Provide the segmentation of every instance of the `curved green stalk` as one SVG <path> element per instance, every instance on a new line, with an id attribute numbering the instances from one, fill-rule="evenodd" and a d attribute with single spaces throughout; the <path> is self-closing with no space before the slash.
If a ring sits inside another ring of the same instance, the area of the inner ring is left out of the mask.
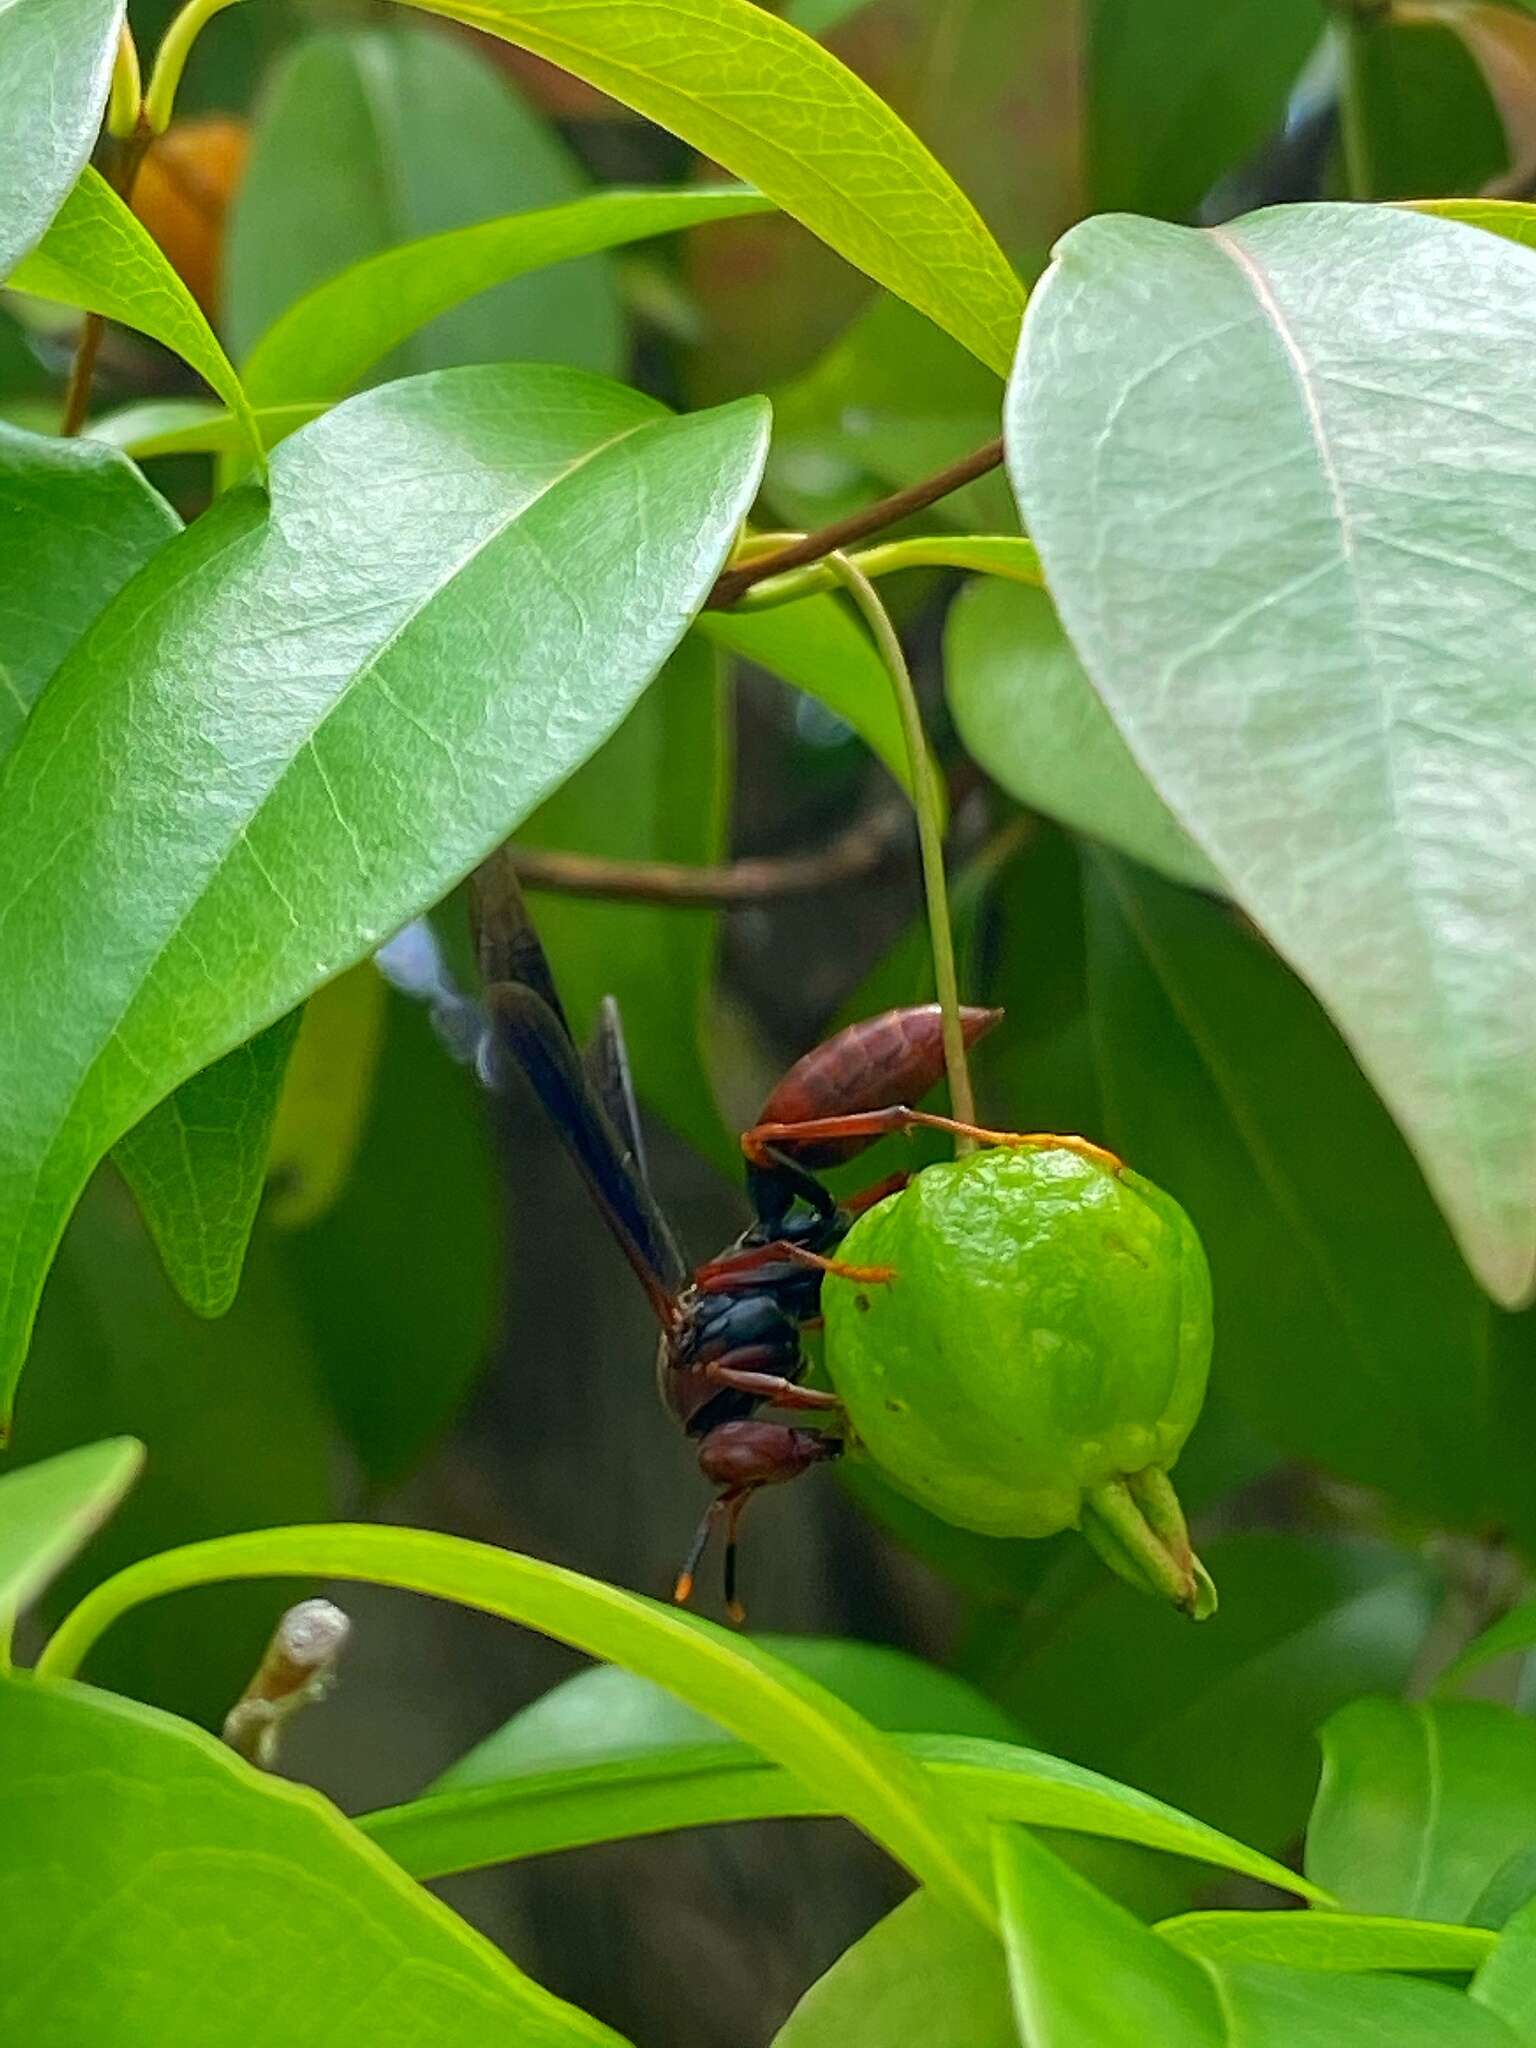
<path id="1" fill-rule="evenodd" d="M 131 29 L 125 20 L 121 30 L 111 78 L 105 126 L 107 134 L 115 140 L 126 140 L 134 135 L 138 127 L 143 106 L 142 81 L 138 51 Z"/>
<path id="2" fill-rule="evenodd" d="M 215 14 L 234 4 L 237 0 L 188 0 L 186 4 L 170 23 L 158 49 L 143 103 L 144 119 L 153 134 L 162 134 L 169 127 L 174 113 L 175 99 L 189 54 L 202 30 Z"/>
<path id="3" fill-rule="evenodd" d="M 901 716 L 910 769 L 912 797 L 917 821 L 936 988 L 942 1016 L 944 1055 L 953 1115 L 959 1122 L 974 1124 L 977 1118 L 960 1015 L 958 985 L 948 901 L 941 830 L 921 714 L 899 638 L 871 582 L 849 557 L 835 552 L 826 559 L 862 615 L 891 678 Z M 956 1138 L 956 1154 L 973 1150 L 973 1140 Z"/>
<path id="4" fill-rule="evenodd" d="M 1015 536 L 969 535 L 954 536 L 922 535 L 870 547 L 847 556 L 857 569 L 871 581 L 899 571 L 925 568 L 966 570 L 1036 586 L 1043 584 L 1043 575 L 1033 543 Z M 743 613 L 774 608 L 836 589 L 840 580 L 829 562 L 822 561 L 770 578 L 744 592 L 730 608 Z M 742 550 L 734 560 L 748 561 L 769 549 Z"/>

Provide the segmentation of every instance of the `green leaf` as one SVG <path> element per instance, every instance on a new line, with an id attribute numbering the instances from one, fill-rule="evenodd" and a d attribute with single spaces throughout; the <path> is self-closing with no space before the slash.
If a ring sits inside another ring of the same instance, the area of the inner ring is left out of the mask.
<path id="1" fill-rule="evenodd" d="M 1490 2015 L 1449 1990 L 1386 1976 L 1364 1977 L 1196 1959 L 1149 1930 L 1017 1828 L 995 1831 L 999 1895 L 1017 2023 L 1032 2048 L 1145 2048 L 1302 2048 L 1449 2048 L 1516 2048 L 1511 2034 Z"/>
<path id="2" fill-rule="evenodd" d="M 506 77 L 463 41 L 399 23 L 319 35 L 298 44 L 274 74 L 258 108 L 249 163 L 231 211 L 225 273 L 226 322 L 235 356 L 251 359 L 252 387 L 268 399 L 335 398 L 394 347 L 386 378 L 488 360 L 548 360 L 616 375 L 624 365 L 624 331 L 610 271 L 596 259 L 516 279 L 516 262 L 496 280 L 496 240 L 460 242 L 446 234 L 502 215 L 579 200 L 589 181 L 561 139 L 518 95 Z M 317 375 L 303 375 L 306 347 L 318 353 Z M 421 269 L 442 263 L 441 293 Z M 382 269 L 362 261 L 391 251 Z"/>
<path id="3" fill-rule="evenodd" d="M 112 1158 L 129 1184 L 170 1279 L 183 1300 L 200 1316 L 224 1315 L 234 1299 L 267 1174 L 268 1153 L 284 1075 L 301 1019 L 297 1010 L 193 1076 L 114 1145 Z"/>
<path id="4" fill-rule="evenodd" d="M 1411 210 L 1477 227 L 1499 235 L 1524 247 L 1536 247 L 1536 205 L 1526 201 L 1479 198 L 1432 198 L 1413 201 Z"/>
<path id="5" fill-rule="evenodd" d="M 1063 633 L 1047 592 L 977 584 L 963 591 L 948 615 L 945 643 L 945 674 L 949 705 L 967 750 L 1014 798 L 1112 845 L 1173 880 L 1219 892 L 1222 884 L 1210 862 L 1178 824 L 1132 756 Z"/>
<path id="6" fill-rule="evenodd" d="M 1536 1268 L 1536 947 L 1525 907 L 1536 857 L 1527 827 L 1536 814 L 1536 706 L 1527 687 L 1531 601 L 1525 543 L 1536 504 L 1536 469 L 1522 423 L 1536 399 L 1531 256 L 1497 238 L 1399 209 L 1281 207 L 1209 234 L 1122 219 L 1090 221 L 1066 238 L 1033 305 L 1007 410 L 1015 487 L 1067 631 L 1135 757 L 1262 930 L 1316 991 L 1405 1132 L 1476 1273 L 1499 1302 L 1527 1300 Z"/>
<path id="7" fill-rule="evenodd" d="M 1399 1686 L 1408 1676 L 1434 1608 L 1434 1588 L 1424 1567 L 1385 1547 L 1258 1531 L 1212 1539 L 1201 1550 L 1224 1589 L 1221 1631 L 1159 1631 L 1133 1591 L 1110 1584 L 1054 1623 L 1047 1640 L 1025 1657 L 1015 1648 L 1005 1669 L 981 1675 L 988 1691 L 1016 1713 L 1036 1742 L 1178 1805 L 1272 1853 L 1282 1853 L 1301 1832 L 1317 1781 L 1316 1727 L 1331 1712 L 1366 1689 Z M 1135 1685 L 1105 1684 L 1105 1670 L 1135 1671 Z"/>
<path id="8" fill-rule="evenodd" d="M 1199 1965 L 1163 1941 L 1018 1827 L 994 1830 L 996 1877 L 1015 2016 L 1020 2036 L 1034 2048 L 1141 2048 L 1154 2041 L 1169 2048 L 1220 2048 L 1228 2039 L 1216 1993 Z"/>
<path id="9" fill-rule="evenodd" d="M 1018 2048 L 1001 1950 L 988 1932 L 950 1912 L 926 1892 L 917 1892 L 881 1920 L 810 1987 L 774 2038 L 770 2048 L 907 2048 L 918 2041 L 926 2048 Z"/>
<path id="10" fill-rule="evenodd" d="M 9 1620 L 47 1585 L 64 1563 L 82 1549 L 131 1487 L 143 1463 L 143 1446 L 125 1437 L 86 1446 L 0 1476 L 0 1622 Z"/>
<path id="11" fill-rule="evenodd" d="M 1516 1607 L 1496 1621 L 1463 1650 L 1445 1672 L 1440 1681 L 1441 1689 L 1453 1686 L 1500 1657 L 1525 1651 L 1536 1645 L 1536 1602 L 1526 1602 Z"/>
<path id="12" fill-rule="evenodd" d="M 911 779 L 902 727 L 891 680 L 867 632 L 837 598 L 826 596 L 765 612 L 709 611 L 701 613 L 697 627 L 708 639 L 777 676 L 780 680 L 816 699 L 852 727 L 909 793 Z"/>
<path id="13" fill-rule="evenodd" d="M 645 0 L 616 12 L 574 0 L 410 0 L 429 12 L 450 15 L 546 58 L 653 120 L 761 191 L 850 262 L 927 316 L 997 372 L 1007 368 L 1023 303 L 1023 289 L 972 205 L 917 138 L 855 75 L 805 35 L 746 0 Z"/>
<path id="14" fill-rule="evenodd" d="M 1493 1954 L 1484 1962 L 1471 1988 L 1470 1997 L 1506 2022 L 1522 2048 L 1529 2048 L 1536 2039 L 1536 1905 L 1528 1903 L 1514 1914 L 1503 1930 Z"/>
<path id="15" fill-rule="evenodd" d="M 87 166 L 36 250 L 22 261 L 10 281 L 15 288 L 118 321 L 163 343 L 200 374 L 240 421 L 249 447 L 261 458 L 261 441 L 241 382 L 194 299 L 151 236 L 99 174 Z"/>
<path id="16" fill-rule="evenodd" d="M 177 516 L 126 457 L 91 443 L 34 434 L 0 423 L 0 670 L 0 756 L 15 737 L 40 690 L 90 622 L 131 576 L 180 528 Z"/>
<path id="17" fill-rule="evenodd" d="M 1494 1872 L 1536 1835 L 1536 1726 L 1508 1709 L 1481 1702 L 1412 1703 L 1370 1697 L 1338 1710 L 1322 1729 L 1324 1773 L 1307 1834 L 1306 1871 L 1350 1910 L 1448 1922 L 1465 1921 Z"/>
<path id="18" fill-rule="evenodd" d="M 154 1710 L 88 1690 L 5 1681 L 0 1686 L 0 1749 L 13 1761 L 0 1777 L 0 1819 L 8 1895 L 8 1963 L 0 1993 L 0 2031 L 41 2048 L 127 2040 L 125 2012 L 141 2039 L 186 2039 L 190 2010 L 200 2048 L 230 2048 L 268 2037 L 301 2048 L 488 2048 L 514 2040 L 523 2048 L 615 2043 L 619 2037 L 535 1985 L 449 1909 L 410 1883 L 316 1792 L 255 1771 L 206 1734 Z M 81 1967 L 82 1901 L 89 1901 L 90 1961 Z"/>
<path id="19" fill-rule="evenodd" d="M 146 1561 L 98 1587 L 60 1628 L 37 1663 L 38 1675 L 68 1676 L 102 1629 L 136 1605 L 182 1586 L 278 1574 L 361 1580 L 424 1593 L 518 1622 L 661 1684 L 784 1767 L 830 1811 L 844 1814 L 917 1876 L 989 1923 L 992 1909 L 974 1824 L 941 1799 L 920 1766 L 837 1698 L 740 1637 L 706 1621 L 532 1558 L 459 1538 L 395 1528 L 337 1524 L 276 1530 L 193 1546 Z"/>
<path id="20" fill-rule="evenodd" d="M 88 430 L 91 441 L 103 441 L 139 459 L 167 455 L 208 453 L 241 456 L 249 446 L 244 426 L 235 415 L 208 401 L 193 399 L 166 399 L 135 402 L 92 420 Z M 253 408 L 252 413 L 263 447 L 268 449 L 327 409 L 324 404 L 303 404 Z"/>
<path id="21" fill-rule="evenodd" d="M 432 1793 L 459 1792 L 512 1778 L 650 1755 L 719 1742 L 719 1727 L 660 1688 L 612 1665 L 583 1670 L 539 1697 L 450 1766 L 432 1785 Z M 855 1640 L 763 1634 L 754 1638 L 762 1648 L 824 1686 L 886 1732 L 945 1733 L 1013 1742 L 1019 1731 L 1010 1717 L 962 1678 L 894 1648 Z"/>
<path id="22" fill-rule="evenodd" d="M 1318 0 L 1231 0 L 1214 14 L 1203 0 L 1168 0 L 1151 10 L 1133 0 L 1088 0 L 1085 23 L 1085 149 L 1088 195 L 1083 211 L 1123 210 L 1178 220 L 1191 217 L 1210 188 L 1281 128 L 1290 93 L 1324 27 Z"/>
<path id="23" fill-rule="evenodd" d="M 337 1200 L 300 1227 L 285 1231 L 273 1247 L 316 1352 L 321 1380 L 347 1441 L 373 1487 L 398 1484 L 447 1428 L 491 1354 L 500 1284 L 502 1207 L 481 1094 L 472 1078 L 450 1061 L 422 1009 L 403 999 L 390 1000 L 359 1150 Z M 366 1063 L 367 1046 L 328 1037 L 332 1060 Z M 365 964 L 311 999 L 304 1028 L 342 983 L 376 973 Z M 331 1075 L 334 1090 L 356 1100 L 356 1065 Z M 317 1191 L 313 1180 L 300 1190 L 289 1181 L 289 1197 L 312 1207 Z M 302 1165 L 291 1152 L 273 1154 L 274 1174 Z M 275 1225 L 285 1214 L 279 1178 L 270 1205 Z M 306 1154 L 311 1175 L 318 1165 L 313 1149 Z"/>
<path id="24" fill-rule="evenodd" d="M 334 1205 L 348 1180 L 368 1118 L 384 1028 L 387 987 L 371 962 L 365 960 L 325 985 L 306 1003 L 287 1062 L 262 1163 L 263 1177 L 271 1181 L 270 1217 L 276 1230 L 293 1230 L 313 1223 Z"/>
<path id="25" fill-rule="evenodd" d="M 99 1173 L 70 1222 L 41 1307 L 30 1372 L 18 1403 L 13 1455 L 31 1461 L 110 1434 L 131 1434 L 146 1445 L 145 1473 L 88 1553 L 45 1597 L 39 1619 L 51 1622 L 102 1576 L 168 1546 L 286 1520 L 317 1519 L 335 1510 L 335 1445 L 306 1328 L 268 1249 L 257 1243 L 239 1300 L 224 1321 L 209 1324 L 189 1312 L 168 1286 L 133 1204 L 114 1173 Z M 282 1586 L 255 1583 L 237 1588 L 185 1593 L 134 1616 L 92 1659 L 89 1675 L 96 1682 L 216 1726 L 253 1671 L 285 1598 Z"/>
<path id="26" fill-rule="evenodd" d="M 1326 1971 L 1474 1971 L 1486 1960 L 1497 1938 L 1490 1930 L 1418 1920 L 1333 1912 L 1289 1911 L 1199 1911 L 1160 1922 L 1156 1932 L 1184 1953 L 1215 1962 L 1255 1962 Z"/>
<path id="27" fill-rule="evenodd" d="M 595 901 L 550 893 L 538 900 L 536 921 L 578 1036 L 589 1032 L 605 994 L 620 1003 L 634 1082 L 643 1102 L 735 1179 L 741 1171 L 739 1147 L 724 1129 L 704 1056 L 704 1029 L 716 963 L 720 916 L 709 909 Z M 519 831 L 519 843 L 627 861 L 659 860 L 692 866 L 713 864 L 725 854 L 729 790 L 719 657 L 700 637 L 691 634 L 617 732 Z"/>
<path id="28" fill-rule="evenodd" d="M 590 1844 L 673 1829 L 754 1819 L 819 1815 L 846 1810 L 737 1744 L 691 1742 L 675 1749 L 641 1749 L 550 1770 L 531 1748 L 517 1772 L 500 1780 L 448 1790 L 369 1816 L 363 1824 L 414 1875 L 425 1878 Z M 1137 1790 L 1038 1751 L 967 1736 L 893 1734 L 890 1744 L 921 1769 L 948 1811 L 977 1822 L 1004 1819 L 1163 1852 L 1243 1874 L 1301 1895 L 1306 1882 L 1255 1850 Z M 1327 1903 L 1315 1887 L 1307 1895 Z"/>
<path id="29" fill-rule="evenodd" d="M 334 400 L 353 388 L 384 356 L 435 317 L 497 283 L 591 254 L 711 221 L 767 211 L 770 203 L 746 188 L 695 188 L 676 190 L 608 190 L 591 197 L 505 217 L 391 247 L 321 283 L 292 305 L 258 340 L 244 364 L 245 383 L 254 405 Z M 585 367 L 591 341 L 574 324 L 561 358 Z M 538 348 L 507 343 L 497 352 L 541 360 Z"/>
<path id="30" fill-rule="evenodd" d="M 0 0 L 0 76 L 5 77 L 6 119 L 0 130 L 0 280 L 8 278 L 18 260 L 39 240 L 87 161 L 104 109 L 123 16 L 123 0 Z"/>
<path id="31" fill-rule="evenodd" d="M 1384 17 L 1369 24 L 1357 47 L 1359 108 L 1368 143 L 1369 197 L 1382 200 L 1478 191 L 1506 169 L 1510 154 L 1503 127 L 1480 68 L 1460 36 L 1435 23 L 1408 19 L 1412 7 L 1405 6 L 1401 19 Z"/>
<path id="32" fill-rule="evenodd" d="M 1399 1135 L 1308 991 L 1221 906 L 1176 890 L 1109 857 L 1097 857 L 1089 891 L 1089 961 L 1108 1141 L 1186 1203 L 1206 1242 L 1221 1307 L 1215 1385 L 1277 1448 L 1389 1492 L 1412 1512 L 1471 1529 L 1492 1520 L 1536 1536 L 1525 1446 L 1532 1430 L 1534 1318 L 1496 1312 L 1469 1277 Z"/>
<path id="33" fill-rule="evenodd" d="M 0 1232 L 12 1249 L 0 1303 L 0 1383 L 13 1385 L 43 1273 L 67 1213 L 95 1160 L 177 1084 L 265 1027 L 448 889 L 609 735 L 675 645 L 715 576 L 757 485 L 766 424 L 756 401 L 678 420 L 641 396 L 578 372 L 527 364 L 438 373 L 353 399 L 284 444 L 274 459 L 271 502 L 250 486 L 226 495 L 133 586 L 131 644 L 110 606 L 61 671 L 0 771 L 0 916 L 7 955 L 27 968 L 0 1026 L 0 1095 L 9 1105 L 0 1139 Z M 71 813 L 80 759 L 113 759 L 120 771 L 64 841 L 41 822 Z"/>

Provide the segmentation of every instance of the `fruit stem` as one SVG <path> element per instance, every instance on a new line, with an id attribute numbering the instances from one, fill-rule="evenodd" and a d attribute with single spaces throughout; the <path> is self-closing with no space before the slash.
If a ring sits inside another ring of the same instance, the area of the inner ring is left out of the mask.
<path id="1" fill-rule="evenodd" d="M 1217 1597 L 1213 1582 L 1192 1550 L 1183 1513 L 1167 1473 L 1151 1466 L 1143 1472 L 1107 1481 L 1085 1494 L 1082 1532 L 1109 1568 L 1142 1591 L 1167 1600 L 1198 1621 L 1205 1619 L 1216 1611 Z"/>
<path id="2" fill-rule="evenodd" d="M 831 552 L 825 560 L 848 591 L 869 630 L 890 677 L 901 718 L 909 763 L 910 791 L 917 822 L 937 998 L 941 1012 L 944 1057 L 953 1117 L 960 1123 L 975 1125 L 977 1116 L 962 1025 L 937 796 L 919 707 L 899 637 L 871 581 L 846 554 Z M 957 1157 L 974 1150 L 974 1140 L 958 1135 L 954 1147 Z"/>

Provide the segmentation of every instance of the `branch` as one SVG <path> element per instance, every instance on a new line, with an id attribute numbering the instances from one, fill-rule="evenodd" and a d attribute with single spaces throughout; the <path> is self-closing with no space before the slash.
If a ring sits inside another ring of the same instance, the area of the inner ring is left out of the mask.
<path id="1" fill-rule="evenodd" d="M 519 879 L 531 888 L 610 900 L 711 908 L 735 908 L 810 894 L 873 875 L 907 845 L 913 820 L 906 802 L 872 812 L 820 849 L 807 854 L 745 859 L 710 868 L 658 862 L 619 862 L 568 852 L 513 846 L 506 849 Z"/>
<path id="2" fill-rule="evenodd" d="M 722 571 L 706 601 L 706 608 L 727 609 L 747 590 L 762 580 L 822 559 L 921 510 L 999 466 L 1005 454 L 1001 436 L 935 474 L 760 558 Z"/>

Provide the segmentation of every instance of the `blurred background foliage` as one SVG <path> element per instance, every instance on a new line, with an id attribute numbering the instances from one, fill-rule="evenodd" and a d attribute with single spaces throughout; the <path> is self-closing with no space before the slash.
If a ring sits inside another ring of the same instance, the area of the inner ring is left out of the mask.
<path id="1" fill-rule="evenodd" d="M 1274 1854 L 1294 1853 L 1317 1778 L 1316 1728 L 1357 1694 L 1422 1683 L 1430 1618 L 1467 1592 L 1469 1538 L 1535 1547 L 1533 1319 L 1493 1310 L 1469 1277 L 1402 1142 L 1315 1001 L 1189 865 L 1170 820 L 1142 820 L 1144 865 L 1074 834 L 1069 773 L 1042 815 L 1043 766 L 1009 794 L 970 765 L 955 735 L 1029 628 L 1021 703 L 1070 657 L 1045 596 L 929 575 L 892 585 L 952 792 L 951 854 L 966 998 L 1007 1007 L 976 1063 L 987 1122 L 1092 1133 L 1179 1194 L 1207 1237 L 1219 1306 L 1214 1392 L 1179 1479 L 1224 1600 L 1220 1627 L 1186 1632 L 1106 1578 L 1076 1545 L 992 1543 L 937 1524 L 864 1473 L 810 1482 L 753 1509 L 747 1570 L 754 1627 L 901 1645 L 949 1666 L 1039 1744 L 1153 1791 Z M 646 1591 L 665 1588 L 700 1501 L 690 1453 L 654 1399 L 647 1312 L 531 1102 L 490 1108 L 415 1007 L 362 967 L 310 1006 L 274 1143 L 269 1197 L 234 1310 L 202 1323 L 174 1299 L 121 1181 L 105 1169 L 74 1220 L 49 1288 L 14 1438 L 21 1459 L 124 1430 L 148 1442 L 148 1476 L 85 1565 L 89 1575 L 195 1536 L 351 1512 L 411 1520 L 510 1544 Z M 797 659 L 765 619 L 738 635 L 690 639 L 620 732 L 518 835 L 528 849 L 701 866 L 855 846 L 836 880 L 723 910 L 537 892 L 534 907 L 579 1029 L 606 992 L 622 1000 L 662 1198 L 700 1258 L 741 1227 L 732 1140 L 778 1072 L 840 1020 L 930 995 L 913 848 L 893 782 L 835 715 L 774 677 Z M 341 0 L 266 0 L 223 16 L 195 47 L 176 128 L 151 154 L 137 204 L 238 357 L 302 291 L 397 241 L 622 183 L 709 177 L 681 144 L 551 68 L 465 30 Z M 1197 221 L 1341 189 L 1339 118 L 1318 0 L 800 0 L 786 10 L 869 80 L 938 152 L 1030 278 L 1062 229 L 1103 208 Z M 956 345 L 771 213 L 539 272 L 437 318 L 372 375 L 527 356 L 623 374 L 675 404 L 770 390 L 778 420 L 767 495 L 786 525 L 811 526 L 926 473 L 996 433 L 1000 384 Z M 696 2048 L 756 2039 L 901 1889 L 872 1848 L 821 1822 L 623 1844 L 455 1882 L 451 1895 L 541 1979 L 627 2032 Z M 572 1669 L 564 1652 L 469 1616 L 360 1594 L 345 1688 L 296 1734 L 286 1763 L 355 1808 L 407 1796 Z M 1485 83 L 1476 29 L 1424 21 L 1376 33 L 1361 88 L 1378 197 L 1521 190 L 1522 99 Z M 103 1682 L 215 1723 L 257 1657 L 276 1596 L 252 1585 L 161 1602 L 117 1630 L 92 1669 Z M 0 298 L 0 418 L 52 422 L 72 340 L 64 315 Z M 1072 1852 L 1146 1911 L 1234 1896 L 1188 1865 L 1104 1846 Z M 189 372 L 117 329 L 102 354 L 98 404 L 190 391 Z M 1017 524 L 997 474 L 935 507 L 935 520 L 1000 533 Z M 147 465 L 185 515 L 208 501 L 209 464 L 186 456 Z M 834 617 L 816 660 L 831 692 L 850 651 Z M 171 0 L 133 0 L 140 46 L 156 42 Z M 462 961 L 463 905 L 448 903 L 439 928 Z M 882 1150 L 849 1176 L 873 1180 L 899 1156 Z"/>

